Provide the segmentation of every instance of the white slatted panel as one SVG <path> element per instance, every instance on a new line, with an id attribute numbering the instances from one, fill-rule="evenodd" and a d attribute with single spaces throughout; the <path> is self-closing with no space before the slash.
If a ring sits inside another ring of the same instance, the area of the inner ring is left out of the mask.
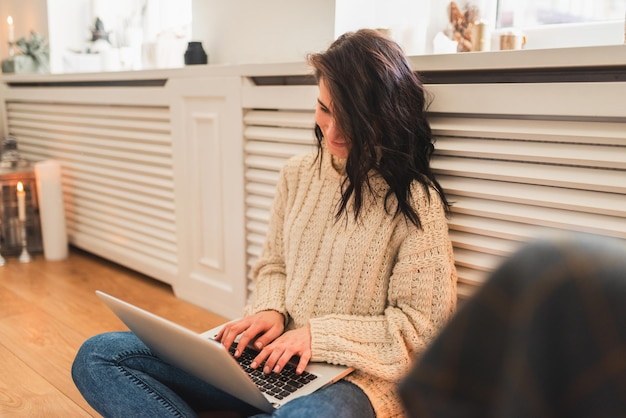
<path id="1" fill-rule="evenodd" d="M 165 106 L 76 104 L 63 101 L 63 97 L 58 97 L 56 102 L 18 101 L 7 101 L 7 116 L 9 132 L 18 138 L 19 148 L 26 158 L 35 161 L 50 159 L 58 160 L 62 165 L 62 176 L 69 240 L 74 245 L 133 268 L 169 283 L 176 275 L 178 265 L 174 205 L 172 146 L 169 108 Z"/>
<path id="2" fill-rule="evenodd" d="M 294 155 L 310 152 L 315 150 L 313 130 L 314 122 L 314 108 L 310 110 L 303 110 L 297 111 L 286 109 L 264 110 L 246 110 L 244 118 L 246 200 L 246 251 L 249 271 L 259 255 L 268 229 L 269 214 L 280 170 L 287 159 Z M 249 290 L 253 282 L 249 281 Z"/>
<path id="3" fill-rule="evenodd" d="M 470 118 L 451 115 L 433 115 L 430 119 L 437 142 L 433 166 L 453 205 L 453 215 L 450 225 L 459 275 L 459 295 L 469 295 L 500 262 L 523 242 L 541 235 L 565 230 L 591 233 L 626 239 L 626 123 L 620 121 L 588 118 L 583 120 L 508 119 L 494 118 L 484 115 Z"/>
<path id="4" fill-rule="evenodd" d="M 580 84 L 585 90 L 583 97 L 570 98 L 579 86 L 556 84 L 545 86 L 505 85 L 464 85 L 460 93 L 454 85 L 429 86 L 436 99 L 431 108 L 430 120 L 436 140 L 436 152 L 432 164 L 453 205 L 453 215 L 449 222 L 459 280 L 459 298 L 471 295 L 493 269 L 524 242 L 542 235 L 563 231 L 580 231 L 626 239 L 626 121 L 621 108 L 606 112 L 606 91 L 624 87 L 613 83 Z M 315 89 L 303 86 L 249 86 L 244 89 L 243 102 L 248 109 L 244 120 L 246 148 L 246 213 L 248 266 L 253 265 L 263 243 L 278 171 L 287 157 L 308 146 L 312 138 L 313 108 Z M 509 90 L 534 96 L 532 100 L 507 101 L 501 98 Z M 476 102 L 477 92 L 485 99 Z M 605 103 L 600 110 L 597 103 Z"/>

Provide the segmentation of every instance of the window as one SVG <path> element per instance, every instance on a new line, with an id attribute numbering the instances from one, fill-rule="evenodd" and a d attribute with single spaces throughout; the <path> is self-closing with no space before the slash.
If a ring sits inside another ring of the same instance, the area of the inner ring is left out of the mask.
<path id="1" fill-rule="evenodd" d="M 622 0 L 530 0 L 523 1 L 514 0 L 498 0 L 494 32 L 496 36 L 513 29 L 522 32 L 526 37 L 526 49 L 556 48 L 607 45 L 620 44 L 625 42 L 625 26 L 626 2 Z"/>
<path id="2" fill-rule="evenodd" d="M 615 20 L 624 20 L 625 14 L 625 4 L 623 0 L 573 0 L 569 1 L 557 0 L 529 0 L 525 1 L 513 0 L 499 0 L 497 6 L 497 28 L 512 27 L 529 27 L 543 25 L 600 22 Z"/>

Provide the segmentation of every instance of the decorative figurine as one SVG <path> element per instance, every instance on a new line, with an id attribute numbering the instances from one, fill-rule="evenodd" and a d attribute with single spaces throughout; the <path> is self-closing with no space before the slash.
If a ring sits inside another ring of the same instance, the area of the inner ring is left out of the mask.
<path id="1" fill-rule="evenodd" d="M 472 43 L 472 28 L 475 22 L 478 20 L 479 12 L 478 8 L 474 5 L 468 4 L 464 12 L 459 7 L 455 1 L 449 3 L 449 19 L 451 27 L 451 34 L 449 34 L 450 38 L 458 42 L 458 52 L 468 52 L 474 50 Z"/>
<path id="2" fill-rule="evenodd" d="M 106 32 L 103 21 L 98 17 L 95 22 L 94 26 L 91 30 L 92 35 L 91 42 L 91 46 L 88 52 L 91 53 L 98 53 L 102 51 L 110 49 L 112 46 L 109 38 L 110 32 Z"/>

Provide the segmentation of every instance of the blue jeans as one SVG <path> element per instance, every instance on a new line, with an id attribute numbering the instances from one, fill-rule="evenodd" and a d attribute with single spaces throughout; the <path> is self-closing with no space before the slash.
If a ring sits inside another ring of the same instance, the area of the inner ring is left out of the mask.
<path id="1" fill-rule="evenodd" d="M 229 411 L 246 417 L 253 416 L 257 418 L 270 417 L 343 417 L 374 418 L 375 414 L 365 393 L 355 385 L 346 381 L 341 381 L 306 396 L 295 399 L 269 415 L 208 384 L 181 370 L 160 361 L 132 332 L 116 332 L 97 335 L 86 341 L 79 350 L 72 366 L 72 376 L 77 387 L 90 405 L 104 417 L 196 417 L 199 411 Z"/>

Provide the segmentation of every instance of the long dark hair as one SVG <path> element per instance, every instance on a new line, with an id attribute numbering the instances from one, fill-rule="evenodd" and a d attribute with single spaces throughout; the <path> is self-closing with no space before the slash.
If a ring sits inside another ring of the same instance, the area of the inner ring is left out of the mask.
<path id="1" fill-rule="evenodd" d="M 419 216 L 411 205 L 411 184 L 415 179 L 420 183 L 430 199 L 429 185 L 435 189 L 443 202 L 446 215 L 450 215 L 450 206 L 430 167 L 430 159 L 434 149 L 431 129 L 425 115 L 428 103 L 421 80 L 411 68 L 401 48 L 396 43 L 374 30 L 364 29 L 342 35 L 324 52 L 308 55 L 308 62 L 313 68 L 317 80 L 323 79 L 332 99 L 335 122 L 351 145 L 346 164 L 346 175 L 342 189 L 342 198 L 337 214 L 338 219 L 347 209 L 349 200 L 354 195 L 354 217 L 358 218 L 363 202 L 365 188 L 371 191 L 369 172 L 374 169 L 383 177 L 389 187 L 385 199 L 385 209 L 389 211 L 389 199 L 395 195 L 397 203 L 394 215 L 402 214 L 417 226 L 421 227 Z M 315 133 L 318 144 L 318 157 L 321 158 L 323 138 L 322 130 L 316 124 Z"/>

